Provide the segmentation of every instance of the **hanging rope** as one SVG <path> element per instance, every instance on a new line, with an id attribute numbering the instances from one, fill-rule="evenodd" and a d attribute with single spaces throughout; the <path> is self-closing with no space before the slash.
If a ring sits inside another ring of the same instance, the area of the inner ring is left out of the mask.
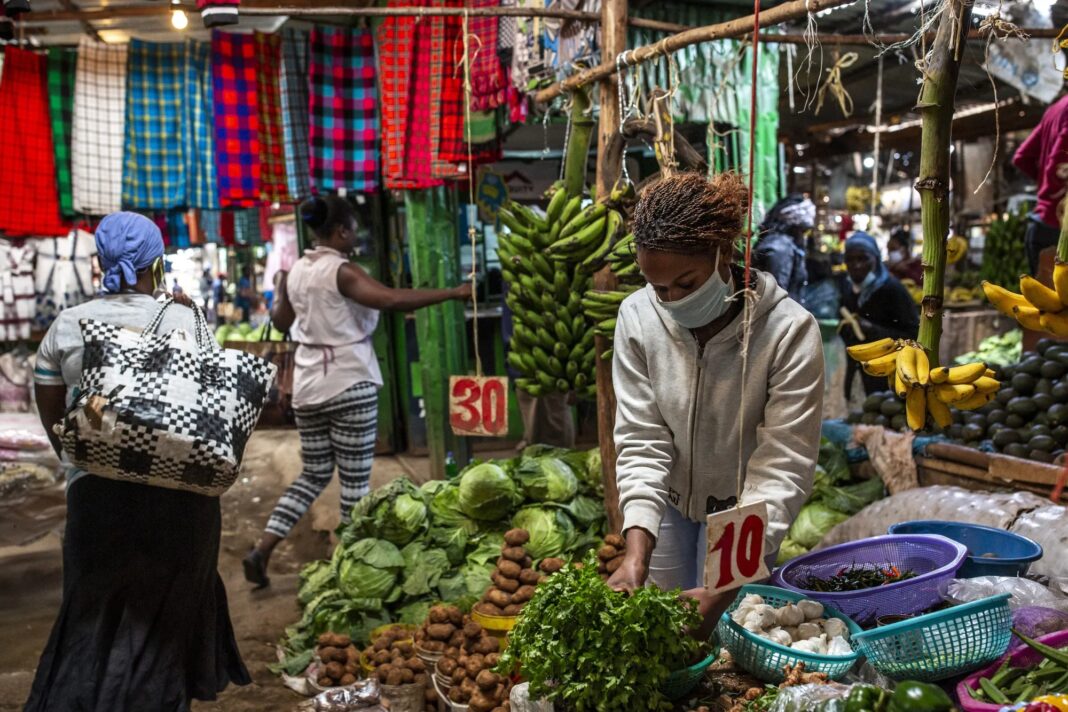
<path id="1" fill-rule="evenodd" d="M 815 113 L 819 115 L 828 91 L 838 103 L 843 115 L 847 118 L 851 116 L 854 108 L 853 100 L 843 84 L 841 74 L 842 70 L 853 65 L 858 60 L 858 52 L 849 52 L 837 58 L 834 65 L 827 71 L 827 75 L 818 91 Z"/>
<path id="2" fill-rule="evenodd" d="M 470 279 L 472 291 L 471 295 L 473 342 L 477 377 L 482 377 L 483 371 L 480 353 L 477 287 L 477 255 L 476 230 L 473 224 L 470 206 L 475 205 L 475 191 L 473 165 L 473 148 L 470 107 L 472 98 L 471 74 L 470 70 L 472 58 L 470 52 L 470 37 L 468 23 L 468 15 L 465 9 L 462 28 L 463 40 L 464 99 L 464 113 L 467 148 L 467 165 L 469 197 L 468 204 L 468 234 L 471 251 L 471 264 Z M 479 38 L 475 36 L 475 40 L 480 42 Z"/>
<path id="3" fill-rule="evenodd" d="M 877 81 L 875 105 L 875 132 L 873 150 L 874 157 L 873 172 L 871 184 L 871 203 L 869 230 L 873 226 L 878 198 L 881 135 L 882 131 L 883 83 L 884 57 L 881 53 L 878 57 L 877 72 Z"/>

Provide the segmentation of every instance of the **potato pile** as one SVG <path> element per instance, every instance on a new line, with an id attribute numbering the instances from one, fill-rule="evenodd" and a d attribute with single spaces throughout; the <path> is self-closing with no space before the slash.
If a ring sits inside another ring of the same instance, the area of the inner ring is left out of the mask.
<path id="1" fill-rule="evenodd" d="M 379 635 L 364 652 L 368 661 L 374 665 L 375 670 L 374 674 L 380 683 L 390 685 L 419 684 L 425 687 L 425 698 L 427 712 L 436 710 L 437 696 L 429 679 L 429 674 L 423 661 L 416 654 L 410 630 L 397 626 L 392 626 Z"/>
<path id="2" fill-rule="evenodd" d="M 501 555 L 491 576 L 494 585 L 487 590 L 475 608 L 480 614 L 500 616 L 517 616 L 524 604 L 533 597 L 536 586 L 542 578 L 540 574 L 532 568 L 533 562 L 523 547 L 529 540 L 529 533 L 522 529 L 512 529 L 504 534 L 505 543 L 501 551 Z"/>
<path id="3" fill-rule="evenodd" d="M 462 611 L 455 606 L 443 605 L 438 605 L 431 608 L 427 619 L 415 634 L 415 642 L 419 648 L 427 652 L 440 654 L 451 648 L 458 650 L 464 641 L 462 629 L 465 617 Z"/>
<path id="4" fill-rule="evenodd" d="M 348 635 L 337 634 L 328 632 L 321 635 L 318 639 L 317 654 L 322 663 L 317 680 L 319 686 L 325 688 L 350 685 L 356 682 L 359 675 L 359 652 Z"/>
<path id="5" fill-rule="evenodd" d="M 490 635 L 477 623 L 465 616 L 463 627 L 456 631 L 462 639 L 461 645 L 449 647 L 435 666 L 440 680 L 449 684 L 448 699 L 454 703 L 469 705 L 472 712 L 502 712 L 509 709 L 510 680 L 492 672 L 499 660 L 499 640 Z"/>
<path id="6" fill-rule="evenodd" d="M 597 556 L 599 561 L 598 570 L 602 577 L 607 577 L 612 575 L 622 565 L 625 554 L 625 540 L 620 536 L 616 534 L 608 534 L 604 540 L 604 544 L 597 550 Z"/>

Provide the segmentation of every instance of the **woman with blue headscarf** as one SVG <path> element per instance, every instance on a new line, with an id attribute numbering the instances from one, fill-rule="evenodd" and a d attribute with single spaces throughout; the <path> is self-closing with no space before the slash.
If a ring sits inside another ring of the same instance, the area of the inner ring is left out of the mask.
<path id="1" fill-rule="evenodd" d="M 845 243 L 845 259 L 848 276 L 841 286 L 841 305 L 856 316 L 864 335 L 863 342 L 875 341 L 887 337 L 916 339 L 919 320 L 918 308 L 908 291 L 887 269 L 883 263 L 878 245 L 869 234 L 857 231 Z M 847 400 L 851 397 L 854 374 L 860 372 L 866 396 L 887 389 L 887 379 L 864 374 L 858 363 L 850 359 L 848 363 L 845 388 Z M 851 329 L 845 328 L 840 331 L 847 346 L 862 342 Z"/>
<path id="2" fill-rule="evenodd" d="M 41 659 L 25 710 L 35 712 L 64 710 L 185 712 L 193 700 L 211 700 L 230 683 L 247 684 L 250 679 L 238 652 L 229 618 L 225 590 L 216 569 L 221 531 L 219 498 L 102 478 L 70 467 L 67 477 L 67 516 L 63 545 L 63 602 Z M 81 378 L 84 343 L 79 323 L 85 319 L 142 330 L 160 308 L 153 295 L 164 285 L 163 240 L 157 225 L 141 215 L 123 212 L 105 216 L 95 232 L 104 292 L 99 298 L 60 313 L 43 340 L 36 359 L 35 386 L 41 421 L 60 457 L 63 451 L 53 429 L 77 394 Z M 158 332 L 194 329 L 193 312 L 183 307 L 169 307 Z"/>

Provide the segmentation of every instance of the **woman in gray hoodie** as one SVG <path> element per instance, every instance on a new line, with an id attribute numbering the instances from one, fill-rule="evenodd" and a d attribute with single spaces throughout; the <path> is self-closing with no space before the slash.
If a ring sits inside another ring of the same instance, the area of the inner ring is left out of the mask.
<path id="1" fill-rule="evenodd" d="M 710 181 L 700 174 L 682 174 L 659 182 L 642 193 L 632 223 L 639 267 L 649 284 L 623 301 L 618 317 L 614 345 L 613 381 L 617 400 L 616 426 L 617 476 L 627 549 L 625 561 L 608 582 L 618 590 L 632 590 L 650 579 L 663 588 L 693 589 L 703 585 L 706 516 L 735 506 L 740 488 L 742 504 L 764 500 L 769 512 L 764 555 L 772 562 L 789 526 L 810 493 L 819 446 L 824 372 L 820 332 L 816 320 L 768 275 L 753 269 L 748 286 L 735 254 L 746 202 L 746 187 L 735 174 L 720 174 Z M 701 601 L 704 613 L 715 615 L 716 602 L 706 598 Z M 750 309 L 742 309 L 748 293 Z"/>

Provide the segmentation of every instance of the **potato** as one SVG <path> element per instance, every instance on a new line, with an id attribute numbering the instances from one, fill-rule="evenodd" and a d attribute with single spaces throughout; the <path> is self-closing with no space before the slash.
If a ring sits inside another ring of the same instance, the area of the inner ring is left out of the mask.
<path id="1" fill-rule="evenodd" d="M 499 680 L 499 676 L 487 669 L 483 669 L 477 676 L 475 681 L 481 690 L 486 691 L 495 690 Z"/>
<path id="2" fill-rule="evenodd" d="M 539 565 L 539 569 L 546 574 L 551 574 L 560 570 L 564 565 L 564 561 L 559 558 L 551 557 L 542 560 Z"/>
<path id="3" fill-rule="evenodd" d="M 464 620 L 464 614 L 457 606 L 449 606 L 447 609 L 450 623 L 457 627 L 462 627 Z"/>
<path id="4" fill-rule="evenodd" d="M 466 670 L 462 667 L 458 666 L 453 672 L 451 676 L 451 681 L 454 686 L 458 686 L 465 680 L 467 675 Z"/>
<path id="5" fill-rule="evenodd" d="M 385 637 L 381 637 L 374 641 L 373 647 L 377 651 L 386 650 L 390 647 L 390 643 Z"/>
<path id="6" fill-rule="evenodd" d="M 483 654 L 487 654 L 499 652 L 499 639 L 490 636 L 486 636 L 476 646 L 476 652 Z"/>
<path id="7" fill-rule="evenodd" d="M 521 568 L 533 568 L 533 560 L 530 555 L 526 555 L 520 563 Z"/>
<path id="8" fill-rule="evenodd" d="M 622 555 L 620 555 L 606 563 L 606 569 L 609 574 L 613 574 L 619 569 L 623 562 L 626 557 Z"/>
<path id="9" fill-rule="evenodd" d="M 538 584 L 539 585 L 543 583 L 548 579 L 548 575 L 543 575 L 539 577 Z"/>
<path id="10" fill-rule="evenodd" d="M 389 663 L 392 658 L 389 651 L 382 650 L 384 651 L 379 651 L 373 656 L 372 660 L 374 664 L 379 665 Z"/>
<path id="11" fill-rule="evenodd" d="M 615 547 L 605 544 L 598 549 L 597 554 L 598 558 L 604 561 L 612 560 L 619 552 Z"/>
<path id="12" fill-rule="evenodd" d="M 391 670 L 391 666 L 381 666 L 376 669 L 376 676 L 380 683 L 385 683 Z"/>
<path id="13" fill-rule="evenodd" d="M 458 664 L 454 658 L 447 657 L 443 657 L 436 662 L 436 671 L 446 677 L 450 677 L 455 670 Z"/>
<path id="14" fill-rule="evenodd" d="M 507 531 L 504 535 L 504 542 L 510 547 L 520 547 L 526 544 L 530 540 L 530 535 L 527 530 L 516 528 L 514 528 Z"/>
<path id="15" fill-rule="evenodd" d="M 401 684 L 408 684 L 414 682 L 415 674 L 411 669 L 405 668 L 398 668 L 400 674 Z"/>
<path id="16" fill-rule="evenodd" d="M 318 648 L 318 653 L 319 657 L 324 663 L 328 663 L 334 661 L 338 649 L 333 646 L 323 646 Z"/>
<path id="17" fill-rule="evenodd" d="M 496 570 L 505 578 L 518 580 L 518 578 L 522 569 L 519 564 L 514 561 L 507 560 L 501 562 Z"/>
<path id="18" fill-rule="evenodd" d="M 413 672 L 418 673 L 425 671 L 426 667 L 424 662 L 419 657 L 413 657 L 405 662 L 405 667 L 412 670 Z"/>
<path id="19" fill-rule="evenodd" d="M 428 635 L 431 639 L 436 640 L 445 641 L 449 640 L 455 628 L 451 623 L 447 624 L 433 624 L 428 627 Z"/>
<path id="20" fill-rule="evenodd" d="M 510 594 L 497 588 L 491 588 L 485 595 L 484 600 L 497 606 L 502 608 L 512 603 Z"/>
<path id="21" fill-rule="evenodd" d="M 317 678 L 317 684 L 321 687 L 334 687 L 334 681 L 330 678 L 324 675 Z"/>
<path id="22" fill-rule="evenodd" d="M 463 633 L 466 638 L 476 638 L 481 634 L 483 630 L 481 625 L 473 621 L 468 621 L 463 628 Z"/>
<path id="23" fill-rule="evenodd" d="M 500 616 L 504 615 L 502 608 L 490 602 L 482 602 L 477 604 L 478 610 L 485 615 L 493 615 Z"/>
<path id="24" fill-rule="evenodd" d="M 360 671 L 360 667 L 358 663 L 352 662 L 348 662 L 344 667 L 345 672 L 348 674 L 359 675 Z"/>
<path id="25" fill-rule="evenodd" d="M 350 636 L 342 634 L 335 634 L 334 639 L 334 646 L 340 648 L 345 648 L 352 644 Z"/>
<path id="26" fill-rule="evenodd" d="M 393 686 L 404 684 L 403 670 L 395 668 L 388 674 L 385 684 Z"/>
<path id="27" fill-rule="evenodd" d="M 340 685 L 345 686 L 351 685 L 356 682 L 357 678 L 354 674 L 346 673 L 340 680 Z"/>
<path id="28" fill-rule="evenodd" d="M 334 634 L 331 632 L 325 632 L 318 637 L 317 642 L 318 646 L 323 647 L 329 646 L 333 647 Z"/>
<path id="29" fill-rule="evenodd" d="M 521 585 L 536 585 L 538 581 L 539 575 L 535 570 L 528 568 L 520 570 L 519 581 Z"/>
<path id="30" fill-rule="evenodd" d="M 428 684 L 428 674 L 424 672 L 418 672 L 414 674 L 414 684 L 424 685 Z"/>
<path id="31" fill-rule="evenodd" d="M 464 638 L 463 631 L 460 629 L 456 629 L 452 634 L 447 642 L 447 646 L 452 647 L 459 647 L 463 644 Z"/>
<path id="32" fill-rule="evenodd" d="M 437 653 L 445 651 L 447 647 L 448 647 L 444 641 L 427 640 L 423 645 L 423 648 L 428 652 Z"/>
<path id="33" fill-rule="evenodd" d="M 432 685 L 425 690 L 424 697 L 425 702 L 429 705 L 433 704 L 435 710 L 438 699 L 437 692 Z"/>
<path id="34" fill-rule="evenodd" d="M 472 695 L 469 705 L 472 712 L 491 712 L 496 706 L 496 702 L 493 700 L 487 697 L 480 691 L 476 694 Z"/>
<path id="35" fill-rule="evenodd" d="M 503 615 L 511 617 L 516 616 L 521 612 L 522 608 L 522 604 L 514 603 L 505 607 L 502 611 Z"/>
<path id="36" fill-rule="evenodd" d="M 508 578 L 501 576 L 499 576 L 494 580 L 498 588 L 507 593 L 512 593 L 520 587 L 520 582 L 513 578 Z"/>
<path id="37" fill-rule="evenodd" d="M 467 677 L 460 685 L 461 689 L 469 698 L 480 691 L 473 678 Z"/>
<path id="38" fill-rule="evenodd" d="M 513 603 L 524 603 L 530 600 L 534 595 L 536 591 L 535 586 L 527 585 L 519 588 L 513 595 L 512 599 Z"/>
<path id="39" fill-rule="evenodd" d="M 450 657 L 455 658 L 460 658 L 460 648 L 455 646 L 446 648 L 444 654 Z"/>
<path id="40" fill-rule="evenodd" d="M 518 563 L 522 562 L 526 555 L 526 551 L 521 547 L 508 547 L 503 549 L 501 553 L 503 558 Z"/>
<path id="41" fill-rule="evenodd" d="M 397 648 L 404 657 L 412 657 L 415 653 L 413 643 L 405 641 L 397 644 Z"/>
<path id="42" fill-rule="evenodd" d="M 598 564 L 598 573 L 603 576 L 607 576 L 608 572 L 606 564 L 603 561 Z"/>
<path id="43" fill-rule="evenodd" d="M 449 622 L 449 612 L 447 607 L 443 605 L 432 606 L 429 611 L 428 620 L 433 624 L 441 624 Z"/>
<path id="44" fill-rule="evenodd" d="M 335 661 L 326 665 L 323 672 L 328 676 L 334 679 L 340 679 L 345 673 L 343 664 Z"/>
<path id="45" fill-rule="evenodd" d="M 464 667 L 467 677 L 474 678 L 481 672 L 482 668 L 480 661 L 474 658 L 469 658 Z"/>
<path id="46" fill-rule="evenodd" d="M 485 664 L 488 668 L 493 668 L 498 664 L 500 657 L 499 653 L 491 653 L 486 655 L 484 660 Z"/>
<path id="47" fill-rule="evenodd" d="M 453 703 L 461 704 L 465 702 L 463 692 L 458 686 L 450 689 L 447 696 Z"/>
<path id="48" fill-rule="evenodd" d="M 347 662 L 354 662 L 359 660 L 360 656 L 360 652 L 355 645 L 351 645 L 345 649 L 346 657 Z"/>
<path id="49" fill-rule="evenodd" d="M 618 534 L 609 534 L 604 537 L 604 543 L 619 549 L 623 549 L 625 546 L 625 541 L 623 537 Z"/>

